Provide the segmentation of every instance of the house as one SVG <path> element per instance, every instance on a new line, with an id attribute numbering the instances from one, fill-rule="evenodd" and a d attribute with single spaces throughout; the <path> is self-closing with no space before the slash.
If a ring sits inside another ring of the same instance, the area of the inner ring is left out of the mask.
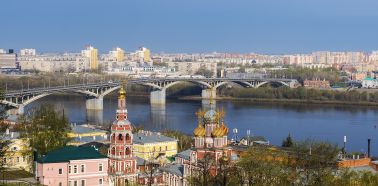
<path id="1" fill-rule="evenodd" d="M 36 178 L 42 185 L 61 186 L 104 186 L 109 185 L 108 176 L 108 160 L 107 156 L 101 155 L 95 148 L 91 147 L 85 147 L 68 146 L 52 151 L 38 159 L 36 164 Z"/>
<path id="2" fill-rule="evenodd" d="M 2 160 L 2 164 L 4 168 L 11 169 L 19 169 L 24 170 L 30 172 L 32 172 L 32 155 L 31 150 L 26 139 L 20 138 L 20 134 L 17 132 L 10 132 L 8 128 L 4 134 L 3 133 L 0 140 L 5 140 L 7 145 L 1 150 L 4 150 L 4 156 Z"/>
<path id="3" fill-rule="evenodd" d="M 177 140 L 173 138 L 169 137 L 163 135 L 158 132 L 144 131 L 139 131 L 138 133 L 134 134 L 134 140 L 133 138 L 134 147 L 133 145 L 134 150 L 133 152 L 135 156 L 142 158 L 146 160 L 155 160 L 159 159 L 164 160 L 168 157 L 173 156 L 178 153 L 177 152 Z"/>

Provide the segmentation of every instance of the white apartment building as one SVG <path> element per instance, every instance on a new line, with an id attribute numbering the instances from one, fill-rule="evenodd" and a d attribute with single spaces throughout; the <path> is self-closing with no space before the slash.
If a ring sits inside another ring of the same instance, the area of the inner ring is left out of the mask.
<path id="1" fill-rule="evenodd" d="M 72 54 L 67 54 L 63 55 L 48 55 L 26 56 L 19 56 L 18 59 L 22 71 L 30 71 L 51 72 L 81 72 L 86 71 L 90 69 L 90 63 L 89 58 L 78 55 Z"/>
<path id="2" fill-rule="evenodd" d="M 167 62 L 169 68 L 174 68 L 177 73 L 181 75 L 194 75 L 199 69 L 204 68 L 213 72 L 213 77 L 216 77 L 217 73 L 217 63 L 213 62 Z"/>
<path id="3" fill-rule="evenodd" d="M 16 59 L 16 54 L 14 53 L 6 53 L 5 51 L 2 53 L 0 53 L 0 68 L 3 69 L 13 69 L 17 68 Z"/>
<path id="4" fill-rule="evenodd" d="M 105 73 L 112 74 L 124 75 L 134 77 L 152 77 L 150 76 L 157 77 L 164 77 L 177 74 L 174 68 L 161 67 L 157 67 L 146 65 L 141 65 L 143 66 L 137 65 L 124 65 L 126 66 L 115 67 L 117 68 L 112 68 Z"/>
<path id="5" fill-rule="evenodd" d="M 35 56 L 36 54 L 36 49 L 21 49 L 20 52 L 20 56 Z"/>

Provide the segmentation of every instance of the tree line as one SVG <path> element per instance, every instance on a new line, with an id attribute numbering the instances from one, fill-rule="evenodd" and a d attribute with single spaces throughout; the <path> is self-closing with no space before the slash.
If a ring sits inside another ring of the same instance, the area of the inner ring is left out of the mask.
<path id="1" fill-rule="evenodd" d="M 378 92 L 373 92 L 369 93 L 364 91 L 365 92 L 360 92 L 355 90 L 347 91 L 339 91 L 320 89 L 308 89 L 303 87 L 293 88 L 284 87 L 274 88 L 267 87 L 253 88 L 243 88 L 233 87 L 232 89 L 228 88 L 221 88 L 219 92 L 221 96 L 237 97 L 241 98 L 274 99 L 293 99 L 304 100 L 313 101 L 311 100 L 320 101 L 335 101 L 358 102 L 371 102 L 378 103 Z"/>

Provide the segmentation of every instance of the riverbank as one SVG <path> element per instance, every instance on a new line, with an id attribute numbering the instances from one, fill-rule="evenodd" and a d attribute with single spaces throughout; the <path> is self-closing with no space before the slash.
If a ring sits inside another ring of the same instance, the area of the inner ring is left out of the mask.
<path id="1" fill-rule="evenodd" d="M 378 103 L 372 102 L 350 102 L 340 101 L 320 100 L 311 100 L 291 99 L 277 99 L 257 98 L 240 98 L 221 96 L 217 96 L 216 100 L 238 101 L 242 102 L 246 101 L 250 102 L 263 103 L 283 103 L 288 104 L 286 103 L 295 104 L 308 104 L 321 105 L 319 104 L 325 105 L 323 104 L 332 105 L 341 105 L 346 106 L 344 105 L 353 106 L 367 106 L 378 107 Z M 199 96 L 185 96 L 181 97 L 176 98 L 182 100 L 201 100 L 203 99 Z"/>

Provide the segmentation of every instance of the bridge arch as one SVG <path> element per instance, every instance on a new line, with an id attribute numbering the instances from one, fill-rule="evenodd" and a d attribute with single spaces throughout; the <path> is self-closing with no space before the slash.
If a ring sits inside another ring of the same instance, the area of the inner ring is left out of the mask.
<path id="1" fill-rule="evenodd" d="M 257 88 L 261 87 L 261 86 L 266 84 L 269 83 L 276 83 L 280 84 L 284 86 L 290 87 L 289 84 L 286 83 L 282 81 L 264 81 L 260 83 L 259 83 L 254 87 Z"/>
<path id="2" fill-rule="evenodd" d="M 164 87 L 162 88 L 168 89 L 170 87 L 180 83 L 188 82 L 198 85 L 209 88 L 211 88 L 211 85 L 207 83 L 202 81 L 188 80 L 182 80 L 178 81 L 174 81 L 168 84 Z"/>

